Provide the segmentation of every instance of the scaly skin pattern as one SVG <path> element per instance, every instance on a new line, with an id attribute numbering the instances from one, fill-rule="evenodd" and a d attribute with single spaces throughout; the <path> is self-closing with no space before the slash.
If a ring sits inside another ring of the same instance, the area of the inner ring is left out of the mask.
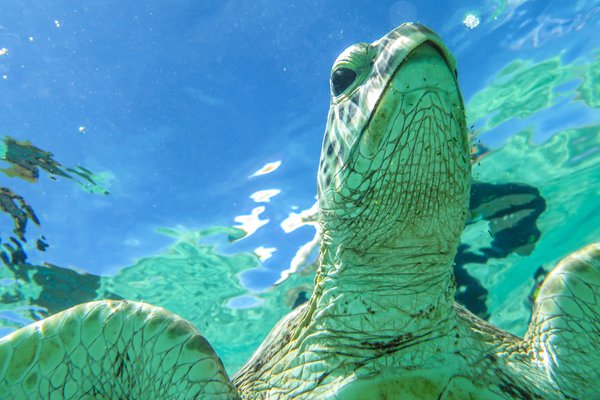
<path id="1" fill-rule="evenodd" d="M 417 24 L 404 24 L 374 43 L 353 45 L 338 57 L 332 71 L 332 98 L 318 176 L 321 236 L 320 265 L 312 298 L 279 322 L 253 356 L 230 381 L 213 349 L 193 326 L 165 310 L 145 304 L 123 301 L 105 301 L 83 304 L 15 332 L 0 340 L 0 398 L 131 399 L 492 399 L 592 399 L 600 392 L 600 243 L 588 246 L 562 260 L 542 285 L 525 339 L 509 335 L 455 304 L 452 265 L 467 210 L 470 179 L 470 164 L 463 103 L 459 90 L 454 59 L 436 34 Z"/>
<path id="2" fill-rule="evenodd" d="M 0 340 L 0 399 L 140 399 L 238 399 L 237 389 L 230 382 L 220 360 L 203 336 L 188 322 L 161 308 L 137 302 L 107 300 L 82 304 L 23 328 Z"/>

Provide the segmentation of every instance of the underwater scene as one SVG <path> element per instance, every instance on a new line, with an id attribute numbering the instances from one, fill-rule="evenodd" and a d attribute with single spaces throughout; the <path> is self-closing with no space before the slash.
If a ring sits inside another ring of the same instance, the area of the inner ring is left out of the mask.
<path id="1" fill-rule="evenodd" d="M 38 5 L 18 0 L 3 0 L 0 23 L 0 337 L 76 305 L 100 299 L 129 299 L 163 307 L 191 322 L 213 346 L 231 377 L 251 356 L 279 320 L 309 300 L 319 264 L 320 233 L 317 176 L 330 103 L 330 75 L 334 59 L 352 43 L 373 42 L 405 22 L 419 22 L 437 33 L 455 58 L 466 112 L 472 174 L 468 215 L 453 266 L 456 283 L 456 301 L 482 319 L 519 337 L 525 334 L 540 285 L 556 262 L 600 237 L 600 0 L 553 2 L 518 0 L 446 1 L 278 1 L 192 0 L 130 2 L 57 0 Z"/>

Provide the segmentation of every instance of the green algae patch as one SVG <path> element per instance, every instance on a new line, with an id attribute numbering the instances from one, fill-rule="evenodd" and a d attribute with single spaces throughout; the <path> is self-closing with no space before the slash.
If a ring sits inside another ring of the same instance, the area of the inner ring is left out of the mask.
<path id="1" fill-rule="evenodd" d="M 237 228 L 214 227 L 195 231 L 186 231 L 174 229 L 161 229 L 161 231 L 179 239 L 163 253 L 141 259 L 134 264 L 119 271 L 113 276 L 102 277 L 101 286 L 98 291 L 98 299 L 113 297 L 142 301 L 165 308 L 191 322 L 202 334 L 223 361 L 228 373 L 232 374 L 247 360 L 260 344 L 274 325 L 284 316 L 305 300 L 312 292 L 316 264 L 292 275 L 282 283 L 260 293 L 251 293 L 241 284 L 240 273 L 260 267 L 260 261 L 253 253 L 220 254 L 215 246 L 202 243 L 203 239 L 216 234 L 226 234 L 228 239 L 237 235 Z M 251 294 L 260 300 L 259 305 L 247 308 L 232 308 L 227 305 L 232 298 Z M 149 319 L 148 330 L 153 322 L 158 322 L 160 318 Z"/>
<path id="2" fill-rule="evenodd" d="M 539 63 L 534 63 L 530 61 L 518 60 L 511 63 L 499 72 L 490 85 L 473 96 L 467 106 L 467 120 L 473 122 L 484 119 L 486 123 L 483 129 L 488 130 L 502 123 L 511 118 L 519 118 L 523 119 L 553 105 L 559 96 L 555 91 L 556 87 L 574 78 L 571 67 L 566 67 L 561 65 L 560 57 L 555 57 Z"/>
<path id="3" fill-rule="evenodd" d="M 582 82 L 576 90 L 578 96 L 577 98 L 582 101 L 590 107 L 595 108 L 600 108 L 600 53 L 597 53 L 592 63 L 581 71 Z"/>
<path id="4" fill-rule="evenodd" d="M 596 55 L 591 61 L 587 62 L 564 64 L 560 56 L 556 56 L 539 62 L 535 62 L 528 60 L 516 60 L 508 64 L 498 72 L 489 85 L 471 97 L 466 108 L 469 124 L 484 121 L 481 131 L 485 131 L 493 128 L 512 118 L 524 119 L 552 106 L 564 98 L 574 96 L 588 106 L 594 108 L 600 108 L 600 55 Z M 571 82 L 580 82 L 571 89 L 561 89 L 561 85 Z"/>
<path id="5" fill-rule="evenodd" d="M 200 330 L 227 365 L 237 368 L 246 360 L 264 337 L 269 327 L 257 329 L 252 326 L 256 319 L 246 318 L 246 314 L 252 314 L 252 310 L 238 310 L 227 307 L 228 300 L 243 295 L 248 294 L 248 290 L 244 288 L 239 277 L 241 272 L 261 266 L 255 255 L 248 253 L 229 255 L 218 254 L 214 246 L 199 243 L 198 240 L 203 234 L 188 232 L 164 253 L 141 259 L 133 265 L 120 270 L 115 276 L 103 277 L 98 298 L 113 296 L 142 301 L 165 308 L 189 321 Z M 230 233 L 217 229 L 208 233 Z M 265 310 L 260 317 L 269 312 Z M 178 234 L 175 230 L 170 234 Z"/>
<path id="6" fill-rule="evenodd" d="M 28 239 L 26 233 L 29 222 L 40 227 L 40 221 L 35 212 L 24 197 L 7 187 L 0 187 L 0 212 L 8 216 L 12 221 L 13 228 L 11 236 L 0 234 L 0 260 L 6 268 L 0 269 L 0 279 L 7 277 L 27 283 L 34 279 L 38 285 L 49 290 L 39 294 L 58 298 L 73 297 L 74 292 L 78 292 L 89 285 L 78 286 L 73 284 L 70 291 L 59 283 L 66 283 L 68 287 L 71 280 L 65 277 L 67 270 L 48 264 L 41 266 L 30 265 L 27 261 L 28 256 L 26 251 Z M 92 193 L 109 194 L 104 185 L 112 179 L 109 173 L 96 174 L 80 165 L 74 168 L 65 166 L 55 160 L 53 154 L 37 147 L 28 141 L 20 141 L 7 136 L 0 140 L 0 161 L 9 166 L 0 169 L 7 176 L 21 179 L 35 184 L 39 179 L 42 170 L 52 179 L 62 178 L 72 180 L 85 190 Z M 2 303 L 7 303 L 16 308 L 19 303 L 26 305 L 25 299 L 29 298 L 29 293 L 22 293 L 31 290 L 36 285 L 28 285 L 29 289 L 17 284 L 10 288 L 0 287 L 0 295 L 2 295 Z M 36 250 L 43 252 L 48 246 L 44 235 L 34 240 Z M 60 307 L 47 309 L 48 315 L 65 309 Z M 44 285 L 44 280 L 50 280 L 57 277 L 54 285 Z M 57 305 L 57 301 L 53 300 L 48 302 Z M 28 317 L 36 314 L 33 310 Z M 42 298 L 37 303 L 44 303 Z M 53 273 L 60 270 L 58 274 Z"/>
<path id="7" fill-rule="evenodd" d="M 28 141 L 21 141 L 13 139 L 12 137 L 7 136 L 2 139 L 0 149 L 0 160 L 9 164 L 9 167 L 0 170 L 6 175 L 12 177 L 16 177 L 32 183 L 38 181 L 40 174 L 40 169 L 49 174 L 54 180 L 57 176 L 76 181 L 85 187 L 91 186 L 93 191 L 108 194 L 108 191 L 96 183 L 97 177 L 92 171 L 80 166 L 73 168 L 64 166 L 54 159 L 54 155 L 50 152 L 40 149 Z"/>
<path id="8" fill-rule="evenodd" d="M 515 254 L 494 263 L 492 271 L 489 266 L 472 263 L 466 266 L 469 272 L 489 290 L 488 304 L 491 315 L 490 322 L 517 335 L 523 334 L 530 319 L 530 304 L 524 301 L 535 289 L 537 275 L 550 270 L 564 255 L 598 239 L 600 235 L 600 214 L 597 210 L 600 180 L 600 124 L 562 130 L 541 144 L 535 144 L 532 139 L 535 131 L 527 129 L 509 138 L 503 147 L 493 151 L 481 161 L 481 165 L 474 166 L 474 172 L 482 181 L 494 183 L 517 181 L 537 188 L 546 201 L 546 209 L 539 219 L 538 224 L 542 234 L 533 251 L 526 257 Z M 464 242 L 473 243 L 480 235 L 481 225 L 476 224 L 467 227 L 463 236 Z"/>
<path id="9" fill-rule="evenodd" d="M 32 222 L 39 227 L 40 222 L 33 209 L 26 201 L 23 197 L 15 193 L 11 189 L 4 187 L 0 187 L 0 211 L 10 216 L 13 222 L 13 233 L 15 234 L 19 241 L 25 241 L 25 235 L 27 224 L 28 222 Z"/>

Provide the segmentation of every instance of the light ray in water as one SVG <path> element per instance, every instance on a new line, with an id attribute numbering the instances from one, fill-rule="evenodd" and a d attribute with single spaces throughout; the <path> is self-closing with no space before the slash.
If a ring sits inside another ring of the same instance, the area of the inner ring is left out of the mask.
<path id="1" fill-rule="evenodd" d="M 272 257 L 273 253 L 277 250 L 275 247 L 269 247 L 259 246 L 254 250 L 254 254 L 256 254 L 259 259 L 263 262 Z"/>
<path id="2" fill-rule="evenodd" d="M 266 164 L 258 170 L 248 177 L 254 177 L 271 173 L 275 171 L 275 170 L 279 168 L 282 162 L 279 159 L 278 161 L 270 162 Z"/>
<path id="3" fill-rule="evenodd" d="M 260 203 L 263 202 L 267 203 L 270 202 L 270 199 L 276 196 L 280 193 L 281 193 L 281 190 L 277 189 L 265 189 L 267 190 L 262 190 L 255 192 L 250 195 L 250 198 L 256 202 Z"/>
<path id="4" fill-rule="evenodd" d="M 251 235 L 257 231 L 261 227 L 265 225 L 269 222 L 269 219 L 260 219 L 260 215 L 267 209 L 263 206 L 259 206 L 254 208 L 249 215 L 241 215 L 234 218 L 235 222 L 241 223 L 234 227 L 240 229 L 246 232 L 246 237 Z"/>

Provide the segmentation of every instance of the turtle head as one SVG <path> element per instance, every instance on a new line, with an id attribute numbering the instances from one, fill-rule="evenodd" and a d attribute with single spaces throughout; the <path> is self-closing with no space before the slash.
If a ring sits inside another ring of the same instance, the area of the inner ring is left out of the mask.
<path id="1" fill-rule="evenodd" d="M 331 101 L 319 170 L 318 185 L 321 224 L 324 244 L 333 244 L 356 249 L 379 245 L 389 247 L 408 238 L 433 238 L 453 250 L 463 228 L 467 207 L 470 178 L 470 161 L 463 102 L 458 86 L 455 61 L 438 36 L 420 24 L 403 24 L 372 44 L 361 43 L 351 46 L 336 59 L 331 74 Z"/>

